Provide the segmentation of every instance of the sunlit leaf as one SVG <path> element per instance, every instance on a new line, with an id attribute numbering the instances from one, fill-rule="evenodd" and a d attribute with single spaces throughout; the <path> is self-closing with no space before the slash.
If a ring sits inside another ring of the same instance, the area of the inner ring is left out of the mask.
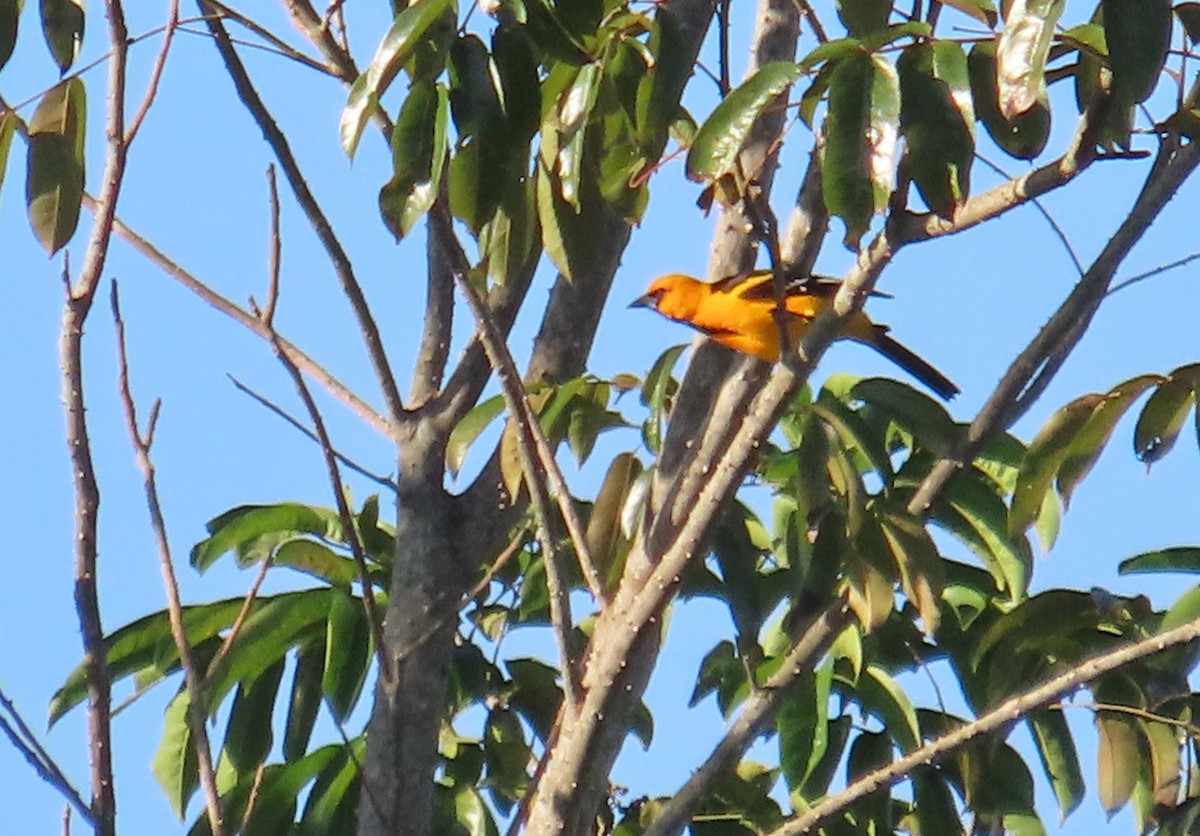
<path id="1" fill-rule="evenodd" d="M 447 150 L 447 127 L 448 97 L 446 88 L 439 84 L 423 83 L 412 86 L 401 109 L 392 133 L 393 176 L 382 188 L 379 194 L 380 213 L 386 226 L 398 240 L 406 236 L 417 222 L 433 204 L 438 194 Z"/>
<path id="2" fill-rule="evenodd" d="M 1027 715 L 1026 721 L 1030 728 L 1045 773 L 1054 791 L 1059 807 L 1061 819 L 1065 820 L 1078 806 L 1082 799 L 1086 788 L 1072 734 L 1062 710 L 1040 709 Z"/>
<path id="3" fill-rule="evenodd" d="M 1200 574 L 1200 547 L 1181 546 L 1146 552 L 1123 560 L 1117 568 L 1120 575 L 1160 572 L 1177 572 L 1195 574 Z"/>
<path id="4" fill-rule="evenodd" d="M 29 122 L 29 148 L 27 158 L 26 203 L 32 229 L 41 244 L 51 256 L 67 244 L 77 227 L 85 182 L 84 142 L 86 125 L 86 95 L 83 81 L 76 77 L 62 82 L 45 94 Z"/>
<path id="5" fill-rule="evenodd" d="M 1014 534 L 1022 532 L 1039 516 L 1045 494 L 1052 486 L 1059 469 L 1070 452 L 1079 434 L 1096 411 L 1104 402 L 1104 396 L 1091 394 L 1080 397 L 1055 412 L 1030 443 L 1023 461 L 1012 501 L 1009 520 L 1010 531 Z"/>
<path id="6" fill-rule="evenodd" d="M 1056 24 L 1065 4 L 1065 0 L 1013 0 L 1008 5 L 1002 33 L 996 51 L 999 113 L 1007 120 L 1028 112 L 1040 101 L 1046 100 L 1045 67 Z"/>
<path id="7" fill-rule="evenodd" d="M 188 690 L 180 690 L 168 705 L 164 718 L 163 732 L 151 765 L 151 769 L 177 818 L 182 822 L 186 811 L 187 803 L 198 787 L 199 781 L 196 751 L 187 717 L 190 700 Z"/>
<path id="8" fill-rule="evenodd" d="M 1043 151 L 1048 141 L 1051 125 L 1050 110 L 1046 98 L 1037 99 L 1025 113 L 1007 118 L 1000 110 L 997 74 L 996 44 L 995 40 L 979 41 L 971 49 L 967 58 L 975 112 L 994 141 L 1008 154 L 1019 159 L 1033 159 Z"/>

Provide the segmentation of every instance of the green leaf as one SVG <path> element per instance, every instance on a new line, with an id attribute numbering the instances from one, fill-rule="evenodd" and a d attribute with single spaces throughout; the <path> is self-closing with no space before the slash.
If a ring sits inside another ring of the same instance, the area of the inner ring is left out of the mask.
<path id="1" fill-rule="evenodd" d="M 305 755 L 323 696 L 322 681 L 324 668 L 325 644 L 323 639 L 304 644 L 297 650 L 295 667 L 288 702 L 288 706 L 282 750 L 285 761 L 294 762 Z"/>
<path id="2" fill-rule="evenodd" d="M 1045 68 L 1057 21 L 1065 4 L 1065 0 L 1013 0 L 1008 4 L 1004 25 L 996 51 L 998 108 L 1002 118 L 1009 119 L 1027 113 L 1046 98 Z"/>
<path id="3" fill-rule="evenodd" d="M 1188 38 L 1193 45 L 1200 43 L 1200 3 L 1194 2 L 1184 2 L 1176 5 L 1173 10 L 1179 19 Z"/>
<path id="4" fill-rule="evenodd" d="M 1072 734 L 1061 709 L 1049 709 L 1043 708 L 1030 713 L 1025 719 L 1030 729 L 1047 778 L 1053 788 L 1059 807 L 1061 819 L 1065 820 L 1078 806 L 1084 796 L 1086 788 Z"/>
<path id="5" fill-rule="evenodd" d="M 1164 457 L 1173 447 L 1188 415 L 1195 405 L 1195 382 L 1190 374 L 1181 374 L 1176 370 L 1158 387 L 1145 404 L 1136 424 L 1134 436 L 1134 451 L 1138 459 L 1150 465 Z"/>
<path id="6" fill-rule="evenodd" d="M 562 275 L 572 281 L 596 265 L 601 256 L 596 248 L 600 240 L 596 227 L 594 185 L 585 180 L 565 188 L 560 173 L 562 162 L 560 158 L 559 135 L 557 131 L 543 131 L 536 175 L 537 208 L 545 252 Z M 575 170 L 573 152 L 568 152 L 566 171 L 571 174 Z M 569 192 L 581 204 L 578 212 L 563 196 Z"/>
<path id="7" fill-rule="evenodd" d="M 981 120 L 992 139 L 1008 154 L 1018 159 L 1033 159 L 1043 151 L 1048 141 L 1051 124 L 1049 104 L 1045 98 L 1038 98 L 1027 111 L 1009 118 L 1000 111 L 997 75 L 996 42 L 991 40 L 975 43 L 968 55 L 968 67 L 976 117 Z"/>
<path id="8" fill-rule="evenodd" d="M 833 663 L 825 662 L 817 671 L 804 674 L 790 692 L 776 720 L 776 727 L 779 737 L 780 767 L 790 789 L 795 792 L 801 788 L 825 755 L 828 745 L 828 709 Z"/>
<path id="9" fill-rule="evenodd" d="M 502 395 L 497 395 L 478 404 L 467 412 L 451 432 L 446 445 L 446 466 L 452 477 L 457 478 L 470 446 L 491 423 L 504 412 L 505 402 Z"/>
<path id="10" fill-rule="evenodd" d="M 414 84 L 401 108 L 392 136 L 393 178 L 379 192 L 380 213 L 385 224 L 399 242 L 433 204 L 438 194 L 447 150 L 447 135 L 448 93 L 444 85 L 429 83 Z"/>
<path id="11" fill-rule="evenodd" d="M 1099 744 L 1097 760 L 1097 794 L 1102 806 L 1110 817 L 1122 808 L 1129 800 L 1137 780 L 1141 756 L 1139 750 L 1139 735 L 1135 723 L 1129 718 L 1115 712 L 1098 711 L 1095 719 Z"/>
<path id="12" fill-rule="evenodd" d="M 5 111 L 0 117 L 0 188 L 2 188 L 13 136 L 20 121 L 15 112 Z M 0 61 L 1 66 L 4 61 Z"/>
<path id="13" fill-rule="evenodd" d="M 878 665 L 870 664 L 865 667 L 856 687 L 858 698 L 864 709 L 876 715 L 886 727 L 888 735 L 905 751 L 911 751 L 921 744 L 921 734 L 914 707 L 905 692 L 891 675 Z"/>
<path id="14" fill-rule="evenodd" d="M 522 276 L 531 272 L 539 255 L 540 233 L 537 220 L 537 197 L 532 179 L 526 177 L 503 195 L 492 219 L 479 233 L 479 248 L 487 254 L 488 275 L 498 285 L 506 285 L 512 277 Z"/>
<path id="15" fill-rule="evenodd" d="M 18 31 L 19 18 L 25 0 L 0 0 L 0 69 L 4 66 L 11 56 L 14 48 Z M 3 117 L 0 117 L 0 130 L 3 126 L 2 121 Z M 0 154 L 0 160 L 4 159 L 5 154 Z"/>
<path id="16" fill-rule="evenodd" d="M 362 763 L 365 753 L 365 736 L 360 735 L 349 743 L 333 747 L 337 750 L 337 756 L 329 761 L 320 772 L 308 797 L 297 828 L 297 836 L 331 836 L 335 834 L 350 834 L 356 832 L 356 814 L 360 791 L 360 784 L 358 764 Z"/>
<path id="17" fill-rule="evenodd" d="M 943 0 L 944 5 L 950 6 L 970 16 L 989 27 L 994 27 L 998 19 L 995 4 L 990 0 Z"/>
<path id="18" fill-rule="evenodd" d="M 923 766 L 912 773 L 914 807 L 919 829 L 917 836 L 961 836 L 963 828 L 955 800 L 952 795 L 946 779 L 938 769 Z"/>
<path id="19" fill-rule="evenodd" d="M 105 638 L 106 658 L 109 674 L 115 682 L 134 674 L 145 672 L 149 666 L 155 666 L 153 681 L 159 681 L 178 661 L 167 612 L 163 610 L 124 626 Z M 241 609 L 244 600 L 240 597 L 209 604 L 183 607 L 183 624 L 190 643 L 196 647 L 230 626 Z M 51 699 L 48 722 L 52 725 L 68 711 L 87 697 L 86 671 L 81 663 L 72 671 L 63 685 Z M 262 607 L 264 599 L 260 598 L 257 606 Z"/>
<path id="20" fill-rule="evenodd" d="M 1015 535 L 1025 531 L 1040 514 L 1046 492 L 1050 490 L 1062 464 L 1070 453 L 1081 431 L 1104 402 L 1104 395 L 1089 394 L 1076 399 L 1055 412 L 1031 442 L 1022 461 L 1009 517 L 1010 532 Z"/>
<path id="21" fill-rule="evenodd" d="M 701 182 L 712 182 L 737 171 L 737 159 L 756 121 L 768 107 L 777 101 L 800 76 L 802 71 L 799 65 L 790 61 L 778 61 L 763 65 L 752 76 L 723 99 L 701 126 L 688 153 L 686 170 L 688 178 Z"/>
<path id="22" fill-rule="evenodd" d="M 892 8 L 892 0 L 835 0 L 834 4 L 839 17 L 852 36 L 861 37 L 874 34 L 885 28 Z"/>
<path id="23" fill-rule="evenodd" d="M 263 770 L 258 793 L 245 825 L 241 832 L 245 836 L 266 836 L 270 834 L 289 833 L 294 820 L 298 797 L 303 790 L 325 768 L 337 759 L 341 746 L 329 745 L 319 749 L 292 764 L 273 764 Z"/>
<path id="24" fill-rule="evenodd" d="M 995 581 L 996 588 L 1007 592 L 1014 603 L 1024 599 L 1032 569 L 1032 553 L 1027 540 L 1022 536 L 1014 536 L 1010 533 L 1008 508 L 993 488 L 987 484 L 978 470 L 965 472 L 950 484 L 944 501 L 933 508 L 933 518 L 960 539 L 982 560 Z"/>
<path id="25" fill-rule="evenodd" d="M 681 113 L 680 101 L 684 88 L 694 69 L 692 56 L 687 46 L 690 42 L 681 29 L 680 13 L 670 6 L 658 5 L 647 46 L 654 57 L 654 62 L 639 83 L 636 98 L 635 122 L 638 142 L 648 162 L 658 161 L 665 149 L 671 126 L 679 121 Z"/>
<path id="26" fill-rule="evenodd" d="M 362 602 L 359 598 L 338 590 L 332 591 L 327 626 L 326 647 L 322 689 L 331 713 L 337 722 L 344 723 L 356 704 L 362 689 L 371 659 L 372 637 Z"/>
<path id="27" fill-rule="evenodd" d="M 257 562 L 270 554 L 275 546 L 300 535 L 310 535 L 328 540 L 341 541 L 344 535 L 339 517 L 335 511 L 296 503 L 281 503 L 273 505 L 248 505 L 236 507 L 210 520 L 207 525 L 210 536 L 195 545 L 190 554 L 190 562 L 199 572 L 204 572 L 223 554 L 232 550 L 240 562 Z"/>
<path id="28" fill-rule="evenodd" d="M 943 405 L 926 394 L 906 384 L 886 378 L 868 378 L 855 384 L 850 393 L 853 398 L 864 402 L 885 419 L 895 423 L 902 429 L 914 436 L 919 445 L 936 453 L 949 452 L 959 439 L 961 432 Z"/>
<path id="29" fill-rule="evenodd" d="M 354 559 L 339 554 L 321 543 L 306 538 L 286 541 L 274 549 L 272 560 L 274 566 L 286 566 L 313 576 L 332 585 L 347 588 L 360 576 Z"/>
<path id="30" fill-rule="evenodd" d="M 273 741 L 273 711 L 286 660 L 280 658 L 262 673 L 249 682 L 240 684 L 237 690 L 226 729 L 223 753 L 240 774 L 250 774 L 267 760 Z"/>
<path id="31" fill-rule="evenodd" d="M 1122 575 L 1162 572 L 1177 572 L 1193 574 L 1200 574 L 1200 547 L 1191 546 L 1189 547 L 1181 546 L 1146 552 L 1123 560 L 1118 567 L 1118 573 Z"/>
<path id="32" fill-rule="evenodd" d="M 660 450 L 665 431 L 669 400 L 673 397 L 678 387 L 678 383 L 672 373 L 687 344 L 671 346 L 658 357 L 648 373 L 641 389 L 641 403 L 649 409 L 649 414 L 643 425 L 642 434 L 645 445 L 651 452 L 657 454 Z"/>
<path id="33" fill-rule="evenodd" d="M 822 165 L 824 199 L 830 214 L 841 217 L 846 225 L 845 245 L 855 250 L 873 215 L 883 209 L 892 189 L 896 163 L 895 154 L 900 112 L 899 78 L 894 66 L 884 58 L 857 50 L 839 60 L 830 78 L 828 112 L 824 126 L 825 148 Z"/>
<path id="34" fill-rule="evenodd" d="M 77 227 L 85 182 L 84 144 L 86 125 L 86 94 L 82 79 L 72 78 L 57 85 L 44 95 L 29 122 L 26 191 L 27 211 L 35 236 L 51 256 L 70 240 Z"/>
<path id="35" fill-rule="evenodd" d="M 342 147 L 352 159 L 365 127 L 379 103 L 380 98 L 422 42 L 428 37 L 441 37 L 448 19 L 451 33 L 457 12 L 456 0 L 417 0 L 398 14 L 367 68 L 352 85 L 347 103 L 341 115 L 339 129 Z"/>
<path id="36" fill-rule="evenodd" d="M 43 33 L 52 56 L 61 73 L 65 73 L 73 63 L 79 52 L 83 38 L 85 25 L 84 0 L 40 0 L 40 10 Z"/>
<path id="37" fill-rule="evenodd" d="M 509 705 L 521 714 L 544 744 L 549 738 L 562 698 L 562 690 L 558 682 L 558 673 L 556 669 L 536 659 L 531 658 L 507 659 L 505 665 L 515 687 L 509 699 Z"/>
<path id="38" fill-rule="evenodd" d="M 960 45 L 951 41 L 936 41 L 932 43 L 918 43 L 906 48 L 898 61 L 901 93 L 900 129 L 906 138 L 908 169 L 925 202 L 935 214 L 948 219 L 968 196 L 970 171 L 974 156 L 974 128 L 975 116 L 971 99 L 967 59 Z"/>
<path id="39" fill-rule="evenodd" d="M 934 635 L 938 628 L 940 615 L 939 602 L 946 582 L 939 552 L 925 527 L 901 507 L 888 509 L 878 505 L 880 527 L 900 571 L 901 589 L 911 604 L 915 606 L 922 622 L 923 632 L 928 636 Z"/>
<path id="40" fill-rule="evenodd" d="M 846 449 L 861 452 L 869 467 L 883 480 L 885 491 L 890 487 L 894 474 L 891 460 L 879 436 L 873 432 L 861 415 L 847 407 L 843 401 L 822 390 L 812 408 L 813 413 L 835 431 Z"/>
<path id="41" fill-rule="evenodd" d="M 622 452 L 613 458 L 605 475 L 588 517 L 585 536 L 588 549 L 610 589 L 614 588 L 619 578 L 618 573 L 623 566 L 623 557 L 629 543 L 622 527 L 622 516 L 632 489 L 643 469 L 640 461 L 632 452 Z"/>
<path id="42" fill-rule="evenodd" d="M 1164 382 L 1164 377 L 1157 375 L 1141 375 L 1116 386 L 1106 395 L 1071 443 L 1057 474 L 1057 488 L 1062 498 L 1064 506 L 1068 505 L 1075 490 L 1092 468 L 1111 437 L 1117 423 L 1136 399 L 1149 387 Z"/>
<path id="43" fill-rule="evenodd" d="M 188 690 L 181 690 L 170 702 L 165 712 L 163 732 L 158 748 L 152 760 L 151 769 L 177 818 L 183 821 L 188 801 L 199 786 L 198 766 L 187 715 L 190 699 Z"/>
<path id="44" fill-rule="evenodd" d="M 1164 65 L 1170 43 L 1172 21 L 1170 0 L 1101 0 L 1109 61 L 1112 72 L 1112 93 L 1115 100 L 1123 104 L 1139 103 L 1148 98 L 1155 88 Z"/>

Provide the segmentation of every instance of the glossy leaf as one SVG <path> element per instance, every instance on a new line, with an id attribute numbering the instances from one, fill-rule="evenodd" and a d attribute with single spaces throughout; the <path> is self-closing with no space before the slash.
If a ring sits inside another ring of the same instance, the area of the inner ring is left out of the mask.
<path id="1" fill-rule="evenodd" d="M 1149 398 L 1139 416 L 1134 433 L 1134 449 L 1138 459 L 1150 465 L 1164 457 L 1173 447 L 1186 419 L 1195 405 L 1196 397 L 1194 388 L 1195 382 L 1189 374 L 1180 374 L 1177 369 L 1167 381 L 1161 384 Z"/>
<path id="2" fill-rule="evenodd" d="M 188 691 L 182 689 L 171 701 L 166 710 L 162 735 L 151 764 L 151 769 L 177 818 L 183 820 L 189 800 L 199 786 L 198 766 L 187 715 L 190 700 Z"/>
<path id="3" fill-rule="evenodd" d="M 1078 435 L 1104 400 L 1103 396 L 1093 394 L 1080 397 L 1055 412 L 1031 442 L 1022 461 L 1010 512 L 1009 527 L 1013 534 L 1023 532 L 1039 515 L 1045 494 L 1052 486 L 1059 469 L 1069 453 Z"/>
<path id="4" fill-rule="evenodd" d="M 1200 547 L 1187 547 L 1181 546 L 1146 552 L 1123 560 L 1118 567 L 1118 573 L 1122 575 L 1161 572 L 1177 572 L 1193 574 L 1200 574 Z"/>
<path id="5" fill-rule="evenodd" d="M 1098 711 L 1095 719 L 1099 746 L 1097 760 L 1097 795 L 1102 806 L 1110 816 L 1125 806 L 1133 792 L 1141 759 L 1139 748 L 1139 736 L 1135 722 L 1119 713 Z"/>
<path id="6" fill-rule="evenodd" d="M 305 754 L 323 698 L 322 685 L 325 651 L 324 641 L 316 641 L 302 646 L 297 650 L 292 682 L 289 695 L 282 750 L 285 761 L 290 762 L 296 761 Z"/>
<path id="7" fill-rule="evenodd" d="M 1162 382 L 1164 378 L 1157 375 L 1141 375 L 1116 386 L 1106 395 L 1071 443 L 1057 474 L 1057 488 L 1066 506 L 1077 487 L 1092 468 L 1111 437 L 1116 425 L 1134 401 L 1149 387 Z"/>
<path id="8" fill-rule="evenodd" d="M 380 98 L 405 64 L 412 56 L 423 39 L 443 28 L 449 19 L 452 33 L 457 7 L 455 0 L 416 0 L 397 15 L 367 68 L 351 86 L 347 103 L 341 115 L 339 130 L 342 147 L 352 159 L 364 130 L 379 103 Z"/>
<path id="9" fill-rule="evenodd" d="M 85 26 L 84 0 L 40 0 L 40 12 L 43 33 L 51 54 L 61 73 L 65 73 L 71 66 L 78 55 L 82 43 Z"/>
<path id="10" fill-rule="evenodd" d="M 800 77 L 801 69 L 795 62 L 777 61 L 762 66 L 746 81 L 726 96 L 700 127 L 687 157 L 687 177 L 698 182 L 712 182 L 737 171 L 737 159 L 757 119 L 770 106 Z"/>
<path id="11" fill-rule="evenodd" d="M 1194 2 L 1184 2 L 1175 5 L 1174 10 L 1188 38 L 1193 45 L 1200 43 L 1200 3 Z"/>
<path id="12" fill-rule="evenodd" d="M 337 589 L 331 592 L 326 639 L 326 652 L 322 682 L 322 690 L 331 713 L 337 722 L 344 722 L 356 704 L 367 674 L 372 646 L 371 632 L 361 600 Z"/>
<path id="13" fill-rule="evenodd" d="M 905 751 L 911 751 L 921 744 L 921 733 L 914 708 L 908 696 L 892 676 L 881 667 L 873 664 L 865 668 L 858 684 L 857 691 L 863 708 L 875 714 L 883 723 L 892 739 Z"/>
<path id="14" fill-rule="evenodd" d="M 84 144 L 86 125 L 86 94 L 82 79 L 73 78 L 62 82 L 45 94 L 29 122 L 29 148 L 27 158 L 26 205 L 32 228 L 40 244 L 52 255 L 65 246 L 75 232 L 78 223 L 85 182 Z"/>
<path id="15" fill-rule="evenodd" d="M 1033 159 L 1043 151 L 1048 141 L 1051 126 L 1050 111 L 1046 98 L 1037 99 L 1027 111 L 1010 119 L 1000 111 L 997 75 L 996 41 L 980 41 L 973 46 L 968 55 L 968 66 L 976 117 L 981 120 L 992 139 L 1008 154 L 1019 159 Z"/>
<path id="16" fill-rule="evenodd" d="M 1115 100 L 1123 104 L 1139 103 L 1148 98 L 1154 89 L 1162 72 L 1170 42 L 1172 15 L 1170 0 L 1101 0 L 1109 61 L 1112 72 L 1112 93 Z"/>
<path id="17" fill-rule="evenodd" d="M 968 195 L 970 171 L 974 156 L 974 111 L 971 99 L 967 60 L 961 46 L 951 41 L 936 41 L 932 43 L 918 43 L 904 49 L 897 63 L 901 93 L 900 129 L 906 138 L 908 169 L 925 202 L 934 213 L 949 218 Z"/>
<path id="18" fill-rule="evenodd" d="M 14 49 L 19 26 L 19 19 L 25 0 L 0 0 L 0 69 L 4 66 L 11 56 Z M 0 117 L 0 130 L 2 130 L 2 117 Z M 0 154 L 0 160 L 4 159 L 5 154 Z"/>
<path id="19" fill-rule="evenodd" d="M 223 754 L 238 771 L 243 774 L 252 772 L 265 762 L 273 742 L 273 711 L 286 660 L 280 658 L 252 680 L 239 685 L 233 703 L 226 729 Z"/>
<path id="20" fill-rule="evenodd" d="M 1012 601 L 1018 602 L 1024 599 L 1032 569 L 1032 554 L 1027 540 L 1022 536 L 1014 536 L 1010 533 L 1007 507 L 997 493 L 982 481 L 976 472 L 953 481 L 947 492 L 946 501 L 949 507 L 945 509 L 934 507 L 934 518 L 964 542 L 983 562 L 995 580 L 997 588 L 1008 592 Z"/>
<path id="21" fill-rule="evenodd" d="M 190 563 L 200 572 L 207 570 L 220 556 L 232 550 L 240 563 L 253 563 L 266 557 L 274 546 L 301 534 L 339 542 L 342 538 L 341 523 L 337 513 L 331 510 L 295 503 L 281 503 L 273 505 L 249 505 L 236 507 L 210 520 L 206 525 L 211 536 L 195 544 L 190 554 Z"/>
<path id="22" fill-rule="evenodd" d="M 439 191 L 447 149 L 447 134 L 448 94 L 441 84 L 423 83 L 412 86 L 401 109 L 392 133 L 393 176 L 379 193 L 380 212 L 386 226 L 398 240 L 406 236 L 433 204 Z"/>
<path id="23" fill-rule="evenodd" d="M 1047 778 L 1055 794 L 1059 807 L 1061 819 L 1065 820 L 1078 806 L 1084 796 L 1086 788 L 1072 734 L 1061 709 L 1039 709 L 1027 715 L 1026 720 L 1033 735 L 1035 745 Z"/>
<path id="24" fill-rule="evenodd" d="M 999 112 L 1003 118 L 1008 119 L 1027 113 L 1046 98 L 1045 68 L 1056 24 L 1065 4 L 1065 0 L 1011 0 L 1005 13 L 1004 27 L 996 49 L 997 97 Z"/>
<path id="25" fill-rule="evenodd" d="M 19 118 L 14 112 L 6 111 L 0 115 L 0 191 L 2 191 L 12 140 L 19 122 Z"/>

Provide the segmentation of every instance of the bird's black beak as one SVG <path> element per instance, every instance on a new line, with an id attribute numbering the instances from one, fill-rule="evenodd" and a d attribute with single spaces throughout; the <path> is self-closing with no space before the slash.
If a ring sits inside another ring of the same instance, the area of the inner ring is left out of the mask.
<path id="1" fill-rule="evenodd" d="M 628 308 L 645 308 L 656 309 L 658 298 L 655 294 L 648 293 L 639 297 L 629 304 Z"/>

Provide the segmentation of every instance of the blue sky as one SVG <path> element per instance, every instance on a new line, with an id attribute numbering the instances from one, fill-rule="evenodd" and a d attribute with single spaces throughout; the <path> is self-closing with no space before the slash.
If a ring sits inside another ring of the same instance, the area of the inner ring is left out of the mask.
<path id="1" fill-rule="evenodd" d="M 207 519 L 239 503 L 290 500 L 331 504 L 320 451 L 231 386 L 230 374 L 299 413 L 290 384 L 266 345 L 206 306 L 117 241 L 104 274 L 120 279 L 137 397 L 144 414 L 156 396 L 165 401 L 153 456 L 185 601 L 242 594 L 252 578 L 222 565 L 200 578 L 184 562 Z M 59 392 L 57 341 L 62 298 L 58 261 L 49 262 L 30 234 L 23 207 L 23 149 L 17 141 L 0 196 L 0 277 L 8 300 L 0 309 L 0 387 L 7 399 L 0 418 L 0 595 L 0 685 L 40 731 L 48 699 L 81 655 L 71 596 L 72 499 Z M 134 148 L 118 215 L 187 268 L 238 302 L 265 294 L 268 215 L 264 171 L 271 157 L 205 38 L 180 34 L 156 104 Z M 895 335 L 940 367 L 965 390 L 951 408 L 966 420 L 1075 280 L 1072 264 L 1042 218 L 1027 207 L 972 231 L 903 251 L 879 286 L 897 298 L 872 302 L 872 315 L 893 325 Z M 423 297 L 423 236 L 396 245 L 377 217 L 375 196 L 389 165 L 385 144 L 367 136 L 352 166 L 338 147 L 337 118 L 346 96 L 337 84 L 270 54 L 242 51 L 264 97 L 288 134 L 315 192 L 350 252 L 375 309 L 403 383 L 414 356 Z M 1127 421 L 1073 503 L 1057 547 L 1038 561 L 1033 586 L 1100 586 L 1121 594 L 1148 590 L 1165 607 L 1187 588 L 1187 578 L 1118 578 L 1119 560 L 1149 548 L 1200 542 L 1195 488 L 1200 471 L 1195 445 L 1186 433 L 1177 450 L 1148 472 L 1131 454 L 1132 423 Z M 90 428 L 102 492 L 100 582 L 105 626 L 111 629 L 163 606 L 163 592 L 138 476 L 115 394 L 115 350 L 106 304 L 98 304 L 89 322 L 86 361 Z M 1018 430 L 1027 439 L 1056 407 L 1085 391 L 1102 391 L 1129 377 L 1200 360 L 1195 324 L 1200 302 L 1199 262 L 1123 291 L 1104 305 L 1081 347 Z M 655 178 L 649 212 L 625 254 L 589 366 L 599 376 L 644 372 L 663 349 L 692 336 L 645 311 L 625 308 L 653 276 L 670 271 L 704 273 L 712 224 L 695 207 L 696 190 L 675 160 Z M 681 607 L 648 698 L 658 717 L 655 745 L 644 754 L 632 742 L 619 763 L 617 780 L 639 792 L 670 792 L 706 753 L 721 725 L 712 703 L 684 713 L 698 661 L 729 627 L 724 611 L 708 602 Z M 316 240 L 285 192 L 283 280 L 278 326 L 374 403 L 379 402 L 351 316 Z M 170 688 L 159 688 L 115 719 L 120 830 L 134 835 L 181 832 L 148 770 Z M 1045 203 L 1088 263 L 1129 207 L 1145 164 L 1104 161 Z M 0 802 L 13 833 L 58 833 L 62 802 L 7 745 L 0 742 Z M 1124 276 L 1192 253 L 1200 185 L 1192 182 L 1128 259 Z M 0 91 L 10 103 L 34 96 L 57 78 L 29 6 L 16 56 L 0 73 Z M 391 454 L 384 440 L 324 398 L 329 427 L 341 449 L 380 472 L 391 470 Z M 88 785 L 83 713 L 77 710 L 43 737 L 79 788 Z M 812 137 L 794 127 L 775 192 L 777 212 L 786 212 Z M 887 362 L 863 349 L 838 345 L 818 373 L 892 374 Z M 89 72 L 89 186 L 94 188 L 101 165 L 103 70 Z M 384 25 L 382 4 L 350 4 L 357 52 L 365 61 Z M 544 268 L 510 342 L 518 360 L 527 353 L 552 273 Z M 633 431 L 613 434 L 597 451 L 596 465 L 567 475 L 581 493 L 594 492 L 605 456 L 638 444 Z M 131 51 L 131 101 L 139 98 L 159 41 L 152 39 Z M 1092 794 L 1062 832 L 1092 832 L 1105 818 Z M 93 3 L 81 62 L 104 53 L 104 21 Z M 147 31 L 166 15 L 157 4 L 129 4 L 131 33 Z M 1074 711 L 1086 776 L 1094 775 L 1090 717 Z M 1050 149 L 1061 148 L 1070 133 L 1073 104 L 1065 91 Z M 844 272 L 852 256 L 831 240 L 819 266 L 826 273 Z M 713 105 L 709 85 L 697 77 L 687 103 L 698 117 Z M 735 77 L 743 60 L 749 4 L 736 8 Z M 267 591 L 302 586 L 303 579 L 277 571 L 268 578 Z M 264 3 L 263 22 L 289 32 L 276 9 Z M 509 650 L 542 645 L 541 637 L 516 635 Z M 1055 817 L 1047 787 L 1038 785 L 1048 825 Z M 991 158 L 1017 173 L 1023 166 L 992 151 Z M 84 254 L 80 234 L 69 249 L 76 266 Z M 1114 832 L 1130 832 L 1127 812 L 1115 819 Z M 996 181 L 977 168 L 976 191 Z M 468 326 L 465 310 L 457 320 L 460 345 Z M 349 479 L 359 499 L 373 486 Z"/>

